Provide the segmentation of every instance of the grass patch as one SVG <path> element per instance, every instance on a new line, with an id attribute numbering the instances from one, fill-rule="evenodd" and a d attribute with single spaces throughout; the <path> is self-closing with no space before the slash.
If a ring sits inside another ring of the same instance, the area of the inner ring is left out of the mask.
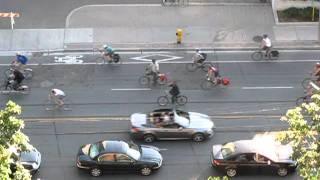
<path id="1" fill-rule="evenodd" d="M 297 8 L 293 7 L 282 11 L 277 11 L 279 20 L 279 22 L 318 22 L 319 20 L 319 10 L 316 8 L 315 7 L 314 19 L 312 19 L 313 8 L 312 7 L 302 8 Z"/>

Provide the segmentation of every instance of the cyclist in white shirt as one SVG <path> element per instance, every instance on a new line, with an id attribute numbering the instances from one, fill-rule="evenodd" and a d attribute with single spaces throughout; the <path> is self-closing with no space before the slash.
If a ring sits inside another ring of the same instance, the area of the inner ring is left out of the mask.
<path id="1" fill-rule="evenodd" d="M 270 38 L 269 39 L 268 35 L 264 34 L 263 37 L 262 41 L 261 42 L 261 49 L 266 51 L 265 56 L 268 57 L 269 57 L 269 54 L 271 50 L 272 46 L 272 44 Z"/>
<path id="2" fill-rule="evenodd" d="M 58 89 L 51 89 L 50 93 L 49 94 L 49 99 L 53 100 L 59 107 L 62 107 L 64 104 L 63 98 L 64 99 L 66 95 L 65 94 L 62 90 Z"/>

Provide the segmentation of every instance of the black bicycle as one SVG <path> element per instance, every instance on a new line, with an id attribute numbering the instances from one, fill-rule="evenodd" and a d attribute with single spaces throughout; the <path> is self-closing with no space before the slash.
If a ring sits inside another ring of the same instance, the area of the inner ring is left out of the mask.
<path id="1" fill-rule="evenodd" d="M 172 104 L 176 104 L 180 106 L 181 106 L 185 105 L 188 101 L 188 98 L 186 96 L 182 95 L 180 95 L 176 96 L 174 102 L 171 102 L 171 97 L 167 91 L 166 94 L 166 95 L 158 97 L 157 102 L 160 106 L 165 106 L 169 104 L 170 101 Z"/>
<path id="2" fill-rule="evenodd" d="M 256 61 L 265 60 L 276 60 L 278 59 L 280 54 L 279 51 L 275 50 L 272 49 L 268 55 L 266 55 L 265 51 L 264 51 L 260 49 L 259 50 L 254 52 L 251 54 L 251 58 Z"/>

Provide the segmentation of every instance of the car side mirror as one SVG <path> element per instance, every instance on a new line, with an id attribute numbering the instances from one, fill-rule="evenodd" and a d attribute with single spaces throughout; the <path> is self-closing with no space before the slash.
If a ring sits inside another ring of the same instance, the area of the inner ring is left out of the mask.
<path id="1" fill-rule="evenodd" d="M 269 160 L 267 161 L 268 165 L 271 165 L 271 161 Z"/>

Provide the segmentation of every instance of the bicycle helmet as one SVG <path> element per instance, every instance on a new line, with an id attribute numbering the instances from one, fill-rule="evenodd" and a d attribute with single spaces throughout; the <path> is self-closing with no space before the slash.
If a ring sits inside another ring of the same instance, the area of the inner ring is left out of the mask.
<path id="1" fill-rule="evenodd" d="M 320 62 L 317 62 L 316 65 L 316 67 L 320 67 Z"/>
<path id="2" fill-rule="evenodd" d="M 269 36 L 267 34 L 263 34 L 263 38 L 267 38 Z"/>
<path id="3" fill-rule="evenodd" d="M 104 46 L 103 44 L 103 48 L 107 48 L 108 46 L 106 43 Z"/>

